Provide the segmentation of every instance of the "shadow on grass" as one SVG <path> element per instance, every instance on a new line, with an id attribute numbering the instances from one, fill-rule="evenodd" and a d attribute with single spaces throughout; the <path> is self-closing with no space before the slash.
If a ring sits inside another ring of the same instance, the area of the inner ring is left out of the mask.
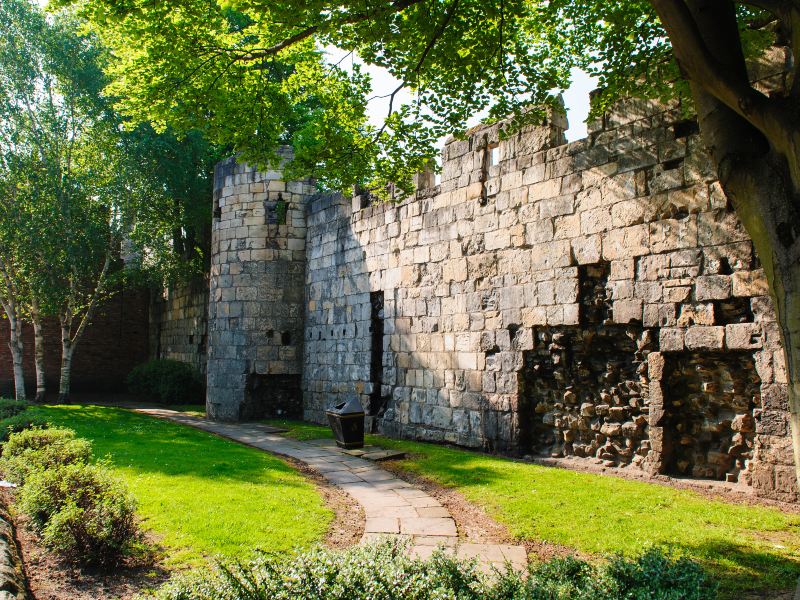
<path id="1" fill-rule="evenodd" d="M 73 428 L 79 436 L 92 440 L 94 456 L 108 459 L 114 466 L 134 470 L 142 474 L 155 473 L 172 476 L 193 476 L 213 480 L 216 486 L 228 481 L 238 481 L 250 483 L 264 483 L 279 482 L 283 486 L 303 486 L 305 482 L 294 480 L 295 470 L 277 457 L 196 429 L 117 408 L 93 406 L 70 405 L 66 406 L 47 406 L 37 409 L 52 425 Z"/>
<path id="2" fill-rule="evenodd" d="M 720 598 L 733 600 L 743 598 L 746 593 L 768 590 L 774 592 L 794 589 L 800 574 L 800 563 L 797 559 L 762 548 L 754 548 L 741 543 L 715 540 L 697 544 L 675 545 L 675 549 L 681 554 L 697 561 L 720 583 Z"/>

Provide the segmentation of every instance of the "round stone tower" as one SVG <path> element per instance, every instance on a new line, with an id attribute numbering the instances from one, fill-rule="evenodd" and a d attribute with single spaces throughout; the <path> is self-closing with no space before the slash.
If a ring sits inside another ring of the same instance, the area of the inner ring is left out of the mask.
<path id="1" fill-rule="evenodd" d="M 269 417 L 302 415 L 302 394 L 301 389 L 306 227 L 306 200 L 315 190 L 310 180 L 286 182 L 281 171 L 260 172 L 229 157 L 215 167 L 212 242 L 210 280 L 207 385 L 207 412 L 211 419 L 234 421 Z M 284 161 L 292 156 L 287 150 L 281 153 Z"/>

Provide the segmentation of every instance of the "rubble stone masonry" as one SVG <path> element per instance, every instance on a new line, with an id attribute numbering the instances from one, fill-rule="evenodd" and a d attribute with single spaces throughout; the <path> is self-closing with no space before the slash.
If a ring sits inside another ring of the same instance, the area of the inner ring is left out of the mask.
<path id="1" fill-rule="evenodd" d="M 217 166 L 208 323 L 208 410 L 217 420 L 302 414 L 311 421 L 325 422 L 325 409 L 356 396 L 368 411 L 370 426 L 389 435 L 502 451 L 565 457 L 674 476 L 726 480 L 781 500 L 797 500 L 787 415 L 786 370 L 767 284 L 752 244 L 722 192 L 693 122 L 674 109 L 630 100 L 593 125 L 586 140 L 565 144 L 563 118 L 501 137 L 501 124 L 476 128 L 443 148 L 441 183 L 420 175 L 414 196 L 398 203 L 378 203 L 368 197 L 316 193 L 312 181 L 285 182 L 280 171 L 262 173 L 230 160 Z"/>

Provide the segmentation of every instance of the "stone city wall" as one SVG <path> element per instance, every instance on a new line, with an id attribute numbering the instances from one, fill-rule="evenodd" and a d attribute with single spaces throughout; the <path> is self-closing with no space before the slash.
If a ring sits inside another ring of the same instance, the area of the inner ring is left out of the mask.
<path id="1" fill-rule="evenodd" d="M 188 284 L 178 285 L 163 290 L 152 292 L 150 307 L 150 357 L 175 360 L 190 364 L 201 373 L 205 375 L 207 360 L 207 319 L 209 294 L 208 279 L 204 277 Z"/>
<path id="2" fill-rule="evenodd" d="M 303 367 L 305 417 L 323 423 L 325 407 L 358 395 L 379 430 L 391 435 L 484 448 L 573 457 L 678 476 L 721 479 L 753 486 L 760 494 L 792 501 L 797 497 L 787 419 L 785 365 L 766 281 L 750 240 L 726 200 L 700 141 L 696 122 L 644 101 L 627 101 L 591 127 L 589 138 L 565 145 L 562 119 L 500 139 L 499 125 L 479 127 L 444 147 L 441 184 L 424 177 L 416 196 L 398 204 L 370 204 L 369 198 L 321 195 L 309 201 Z"/>

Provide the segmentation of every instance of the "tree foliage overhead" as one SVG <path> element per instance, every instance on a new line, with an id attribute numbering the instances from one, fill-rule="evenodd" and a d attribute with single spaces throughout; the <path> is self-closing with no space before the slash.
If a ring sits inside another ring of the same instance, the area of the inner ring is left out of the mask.
<path id="1" fill-rule="evenodd" d="M 525 109 L 549 103 L 570 84 L 570 70 L 577 66 L 598 77 L 603 91 L 595 99 L 596 113 L 623 95 L 689 98 L 688 89 L 672 56 L 672 46 L 651 2 L 640 0 L 366 0 L 345 3 L 251 0 L 170 0 L 154 3 L 147 0 L 77 0 L 79 8 L 113 50 L 111 69 L 122 110 L 140 120 L 151 119 L 182 131 L 201 126 L 216 143 L 229 144 L 246 159 L 263 165 L 276 161 L 276 146 L 291 142 L 297 155 L 291 174 L 314 175 L 329 187 L 406 180 L 437 154 L 436 142 L 445 134 L 462 132 L 469 117 L 486 110 L 489 120 L 514 116 L 516 126 L 542 115 Z M 356 53 L 364 62 L 385 68 L 402 83 L 394 90 L 376 91 L 362 70 L 327 63 L 322 48 L 331 46 Z M 743 43 L 749 54 L 761 51 L 771 36 L 752 24 L 765 16 L 761 8 L 740 8 Z M 382 94 L 389 97 L 389 109 L 382 127 L 371 126 L 367 119 L 368 100 Z M 414 93 L 412 103 L 400 106 L 398 92 L 404 88 Z"/>

